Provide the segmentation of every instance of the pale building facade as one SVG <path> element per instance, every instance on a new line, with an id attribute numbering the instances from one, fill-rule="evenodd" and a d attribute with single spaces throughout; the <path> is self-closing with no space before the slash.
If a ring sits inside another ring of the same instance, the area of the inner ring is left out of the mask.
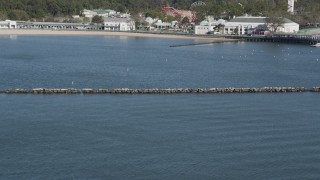
<path id="1" fill-rule="evenodd" d="M 295 33 L 299 32 L 300 28 L 299 29 L 299 24 L 293 22 L 287 19 L 285 19 L 286 22 L 281 26 L 277 28 L 277 32 L 291 33 Z M 272 28 L 268 28 L 272 31 L 274 30 Z"/>
<path id="2" fill-rule="evenodd" d="M 131 31 L 135 30 L 135 22 L 129 18 L 115 18 L 105 17 L 104 20 L 103 27 L 104 25 L 104 30 L 113 31 Z"/>
<path id="3" fill-rule="evenodd" d="M 195 29 L 195 34 L 198 35 L 204 35 L 210 33 L 208 32 L 213 32 L 214 30 L 214 26 L 204 25 L 196 25 L 194 31 Z"/>
<path id="4" fill-rule="evenodd" d="M 225 24 L 224 30 L 224 34 L 236 34 L 238 35 L 251 34 L 253 30 L 258 29 L 269 30 L 273 31 L 272 27 L 267 25 L 266 21 L 266 17 L 260 17 L 244 16 L 240 16 L 242 17 L 237 17 L 231 20 Z M 284 22 L 281 26 L 277 28 L 277 32 L 290 33 L 295 33 L 299 31 L 299 24 L 296 23 L 286 18 L 284 18 Z"/>
<path id="5" fill-rule="evenodd" d="M 16 21 L 6 20 L 4 21 L 0 21 L 0 29 L 13 29 L 17 28 L 17 22 Z"/>
<path id="6" fill-rule="evenodd" d="M 212 32 L 214 34 L 220 34 L 219 30 L 215 30 L 217 31 L 215 32 L 214 33 L 216 26 L 221 25 L 225 25 L 225 20 L 221 19 L 217 20 L 219 21 L 214 21 L 214 19 L 213 18 L 209 19 L 208 17 L 209 21 L 205 21 L 207 20 L 201 22 L 200 25 L 195 26 L 194 31 L 196 35 L 204 35 Z"/>

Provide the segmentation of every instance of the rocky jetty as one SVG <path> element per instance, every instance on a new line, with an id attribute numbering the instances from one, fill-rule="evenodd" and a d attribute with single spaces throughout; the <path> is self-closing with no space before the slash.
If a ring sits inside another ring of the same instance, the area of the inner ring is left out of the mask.
<path id="1" fill-rule="evenodd" d="M 0 94 L 183 94 L 189 93 L 198 94 L 211 94 L 234 93 L 288 93 L 311 92 L 320 92 L 320 87 L 314 87 L 311 89 L 307 89 L 303 87 L 274 87 L 252 88 L 233 88 L 210 88 L 206 89 L 196 88 L 187 88 L 165 89 L 129 89 L 125 88 L 113 89 L 58 89 L 47 89 L 43 88 L 29 89 L 12 89 L 0 90 Z"/>
<path id="2" fill-rule="evenodd" d="M 320 87 L 313 87 L 312 90 L 314 92 L 320 92 Z"/>

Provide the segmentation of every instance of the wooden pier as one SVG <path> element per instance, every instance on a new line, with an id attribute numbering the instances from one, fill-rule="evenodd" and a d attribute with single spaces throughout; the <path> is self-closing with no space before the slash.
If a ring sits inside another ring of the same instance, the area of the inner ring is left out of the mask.
<path id="1" fill-rule="evenodd" d="M 237 39 L 245 41 L 254 42 L 265 42 L 282 43 L 301 44 L 313 45 L 319 43 L 320 43 L 320 35 L 302 35 L 282 34 L 275 34 L 277 35 L 265 36 L 257 36 L 259 35 L 253 36 L 225 36 L 225 38 Z"/>

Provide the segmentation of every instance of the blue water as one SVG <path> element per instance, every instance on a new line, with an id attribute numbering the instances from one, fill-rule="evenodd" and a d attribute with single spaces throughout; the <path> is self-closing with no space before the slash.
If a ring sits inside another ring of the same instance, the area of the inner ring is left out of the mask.
<path id="1" fill-rule="evenodd" d="M 288 93 L 286 94 L 209 94 L 195 95 L 191 94 L 167 95 L 0 95 L 0 179 L 164 179 L 320 179 L 320 113 L 319 109 L 320 95 L 316 93 Z M 70 87 L 82 88 L 87 87 L 100 88 L 127 87 L 132 88 L 171 87 L 230 87 L 297 86 L 311 87 L 319 85 L 320 50 L 306 46 L 264 43 L 231 43 L 172 48 L 168 46 L 178 44 L 188 44 L 195 41 L 187 40 L 111 37 L 80 37 L 15 36 L 0 38 L 0 89 L 14 88 L 57 87 L 65 88 Z"/>
<path id="2" fill-rule="evenodd" d="M 119 37 L 67 37 L 63 36 L 51 37 L 44 36 L 37 37 L 19 36 L 12 38 L 4 37 L 0 38 L 0 63 L 0 89 L 7 88 L 105 88 L 193 88 L 220 87 L 254 87 L 277 86 L 301 86 L 310 87 L 319 85 L 320 73 L 320 49 L 302 45 L 295 45 L 264 43 L 231 43 L 171 48 L 170 45 L 195 43 L 193 40 L 160 39 Z"/>

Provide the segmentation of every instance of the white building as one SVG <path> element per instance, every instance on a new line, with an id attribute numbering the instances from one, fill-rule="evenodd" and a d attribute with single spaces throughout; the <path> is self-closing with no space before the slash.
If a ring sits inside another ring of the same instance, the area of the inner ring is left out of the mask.
<path id="1" fill-rule="evenodd" d="M 156 28 L 156 29 L 161 30 L 167 30 L 171 28 L 172 27 L 172 23 L 164 22 L 163 22 L 160 20 L 159 20 L 154 24 Z"/>
<path id="2" fill-rule="evenodd" d="M 284 18 L 284 24 L 282 26 L 278 27 L 277 32 L 291 33 L 295 33 L 299 32 L 300 29 L 299 24 L 296 23 L 286 18 Z M 272 28 L 268 28 L 271 30 L 272 30 Z"/>
<path id="3" fill-rule="evenodd" d="M 17 25 L 16 21 L 7 20 L 5 21 L 0 21 L 0 29 L 14 29 L 18 26 Z"/>
<path id="4" fill-rule="evenodd" d="M 84 9 L 82 13 L 85 17 L 89 18 L 93 18 L 96 14 L 97 16 L 97 12 L 95 12 L 91 10 Z"/>
<path id="5" fill-rule="evenodd" d="M 195 34 L 198 35 L 204 35 L 209 33 L 210 32 L 214 31 L 214 27 L 216 26 L 212 26 L 210 22 L 210 25 L 208 21 L 202 21 L 200 24 L 200 25 L 195 26 Z"/>
<path id="6" fill-rule="evenodd" d="M 240 35 L 249 34 L 256 29 L 266 30 L 269 29 L 272 31 L 272 27 L 267 27 L 266 21 L 266 17 L 259 17 L 245 16 L 241 16 L 233 19 L 226 23 L 224 29 L 224 34 L 236 34 Z M 290 33 L 294 33 L 299 31 L 299 24 L 296 23 L 286 18 L 284 18 L 284 24 L 282 24 L 282 26 L 277 29 L 277 32 Z"/>
<path id="7" fill-rule="evenodd" d="M 153 18 L 149 17 L 148 16 L 145 20 L 148 24 L 149 26 L 153 24 L 155 22 L 156 22 Z"/>
<path id="8" fill-rule="evenodd" d="M 216 27 L 216 26 L 221 25 L 225 25 L 225 20 L 221 19 L 217 20 L 219 21 L 215 21 L 212 19 L 211 18 L 209 22 L 207 21 L 206 20 L 201 22 L 200 25 L 195 26 L 195 34 L 198 35 L 203 35 L 207 34 L 211 32 L 216 33 L 216 34 L 220 33 L 217 29 L 216 32 L 214 32 Z"/>
<path id="9" fill-rule="evenodd" d="M 237 34 L 239 35 L 248 34 L 248 31 L 252 29 L 263 27 L 265 24 L 266 23 L 265 20 L 266 17 L 256 17 L 240 16 L 242 17 L 237 17 L 231 20 L 225 24 L 224 30 L 224 34 Z"/>
<path id="10" fill-rule="evenodd" d="M 109 9 L 100 9 L 90 10 L 84 9 L 82 12 L 83 15 L 88 18 L 92 18 L 97 15 L 104 17 L 114 16 L 118 13 L 116 11 Z"/>
<path id="11" fill-rule="evenodd" d="M 156 20 L 158 21 L 154 23 L 155 28 L 159 30 L 165 30 L 174 29 L 178 28 L 178 21 L 172 21 L 171 23 L 169 22 L 163 22 L 160 20 Z"/>
<path id="12" fill-rule="evenodd" d="M 131 31 L 135 30 L 135 22 L 129 18 L 117 18 L 105 17 L 104 20 L 104 28 L 105 30 L 114 31 Z"/>

